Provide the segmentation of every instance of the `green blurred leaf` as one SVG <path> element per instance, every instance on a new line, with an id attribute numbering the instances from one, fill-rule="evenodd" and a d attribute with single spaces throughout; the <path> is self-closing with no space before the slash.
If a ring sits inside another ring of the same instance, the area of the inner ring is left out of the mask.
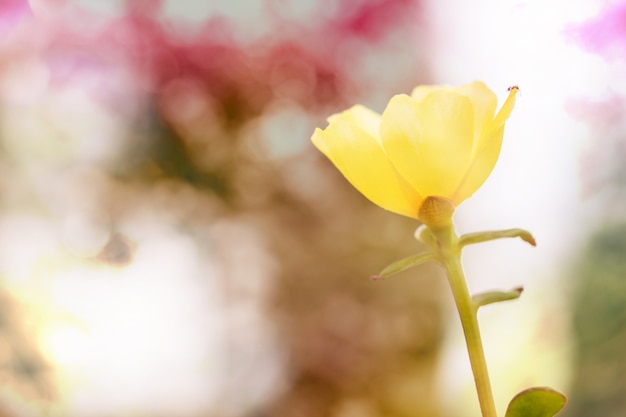
<path id="1" fill-rule="evenodd" d="M 395 262 L 386 267 L 386 268 L 377 275 L 371 277 L 372 280 L 376 280 L 383 279 L 412 267 L 417 266 L 426 262 L 433 260 L 434 256 L 432 252 L 427 252 L 408 257 Z"/>
<path id="2" fill-rule="evenodd" d="M 548 387 L 534 387 L 523 391 L 516 395 L 511 401 L 506 412 L 505 417 L 552 417 L 558 413 L 564 406 L 566 402 L 566 396 Z"/>

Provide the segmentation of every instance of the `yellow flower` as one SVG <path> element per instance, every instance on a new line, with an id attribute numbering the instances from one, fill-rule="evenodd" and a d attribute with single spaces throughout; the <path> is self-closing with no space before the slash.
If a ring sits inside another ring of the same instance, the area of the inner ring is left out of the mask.
<path id="1" fill-rule="evenodd" d="M 420 86 L 414 89 L 411 96 L 401 94 L 393 97 L 381 115 L 359 105 L 329 117 L 329 124 L 324 130 L 316 129 L 312 137 L 313 144 L 329 158 L 355 188 L 374 203 L 387 210 L 428 223 L 419 212 L 432 211 L 432 202 L 450 206 L 450 217 L 456 207 L 475 192 L 486 180 L 496 163 L 501 147 L 505 123 L 513 109 L 517 87 L 509 88 L 509 95 L 500 111 L 496 115 L 497 97 L 483 82 L 475 82 L 458 88 L 442 86 Z"/>

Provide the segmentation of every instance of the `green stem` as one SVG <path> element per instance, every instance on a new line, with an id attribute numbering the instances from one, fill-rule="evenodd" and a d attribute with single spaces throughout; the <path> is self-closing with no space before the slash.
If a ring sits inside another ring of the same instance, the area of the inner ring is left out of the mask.
<path id="1" fill-rule="evenodd" d="M 481 410 L 483 417 L 497 417 L 494 402 L 477 316 L 478 307 L 473 301 L 466 282 L 461 263 L 461 248 L 458 237 L 455 233 L 452 224 L 446 227 L 433 232 L 439 241 L 439 260 L 445 268 L 447 273 L 449 282 L 459 314 L 467 345 L 471 367 L 473 373 Z"/>

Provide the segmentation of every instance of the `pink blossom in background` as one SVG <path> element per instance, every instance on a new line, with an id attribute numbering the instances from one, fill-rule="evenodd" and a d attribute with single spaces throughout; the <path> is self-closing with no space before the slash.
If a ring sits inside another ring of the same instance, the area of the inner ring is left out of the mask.
<path id="1" fill-rule="evenodd" d="M 626 2 L 622 1 L 604 10 L 597 16 L 580 24 L 574 25 L 567 30 L 566 34 L 588 51 L 600 54 L 608 58 L 622 59 L 626 58 Z"/>
<path id="2" fill-rule="evenodd" d="M 589 98 L 571 98 L 565 104 L 567 112 L 577 119 L 589 124 L 592 127 L 601 133 L 605 133 L 621 121 L 626 110 L 626 100 L 623 96 L 615 94 L 601 100 L 593 100 Z"/>
<path id="3" fill-rule="evenodd" d="M 623 168 L 623 161 L 626 157 L 626 144 L 623 139 L 623 132 L 626 128 L 623 121 L 626 110 L 626 98 L 620 95 L 614 94 L 604 99 L 598 100 L 593 100 L 589 98 L 572 98 L 566 102 L 566 109 L 571 116 L 587 124 L 594 133 L 596 147 L 595 145 L 581 155 L 580 164 L 580 169 L 582 189 L 582 196 L 585 198 L 596 195 L 602 191 L 609 184 L 618 182 Z"/>
<path id="4" fill-rule="evenodd" d="M 598 90 L 595 98 L 586 97 L 570 98 L 566 104 L 566 109 L 572 117 L 587 124 L 593 137 L 593 145 L 581 155 L 581 179 L 583 196 L 587 197 L 599 194 L 609 186 L 620 184 L 623 173 L 623 160 L 626 153 L 626 144 L 623 139 L 626 126 L 623 121 L 626 108 L 626 100 L 620 87 L 626 80 L 617 71 L 617 78 L 605 87 L 606 91 Z M 626 1 L 622 0 L 605 8 L 596 16 L 583 22 L 571 25 L 565 30 L 565 36 L 585 50 L 601 56 L 607 60 L 606 65 L 611 66 L 612 62 L 626 60 Z"/>
<path id="5" fill-rule="evenodd" d="M 165 15 L 161 1 L 129 1 L 119 15 L 104 17 L 75 3 L 61 0 L 22 34 L 23 39 L 13 48 L 8 48 L 0 59 L 10 60 L 29 48 L 45 62 L 50 75 L 50 86 L 79 86 L 114 112 L 128 115 L 133 113 L 128 107 L 154 99 L 155 109 L 167 120 L 182 111 L 178 103 L 210 98 L 219 116 L 234 124 L 261 114 L 269 103 L 277 99 L 291 100 L 308 109 L 326 113 L 346 105 L 358 94 L 375 89 L 377 85 L 360 85 L 358 75 L 363 69 L 359 63 L 362 57 L 375 52 L 378 45 L 391 31 L 403 28 L 412 33 L 421 12 L 421 2 L 414 0 L 355 0 L 343 3 L 330 13 L 322 7 L 311 12 L 311 25 L 294 25 L 290 16 L 282 15 L 271 7 L 273 1 L 267 1 L 267 13 L 258 19 L 270 19 L 275 30 L 248 43 L 242 43 L 237 40 L 241 30 L 236 23 L 217 13 L 192 27 L 188 23 Z M 27 1 L 10 0 L 12 16 L 20 3 L 27 10 Z M 414 85 L 418 79 L 405 80 L 408 85 Z"/>
<path id="6" fill-rule="evenodd" d="M 402 18 L 415 19 L 420 9 L 420 3 L 413 0 L 382 0 L 384 1 L 348 2 L 343 2 L 334 22 L 337 28 L 349 36 L 359 36 L 374 41 L 378 39 L 387 32 L 389 23 L 393 22 L 397 22 Z"/>
<path id="7" fill-rule="evenodd" d="M 7 33 L 12 29 L 26 16 L 30 13 L 30 7 L 27 0 L 0 0 L 0 36 L 1 36 Z"/>

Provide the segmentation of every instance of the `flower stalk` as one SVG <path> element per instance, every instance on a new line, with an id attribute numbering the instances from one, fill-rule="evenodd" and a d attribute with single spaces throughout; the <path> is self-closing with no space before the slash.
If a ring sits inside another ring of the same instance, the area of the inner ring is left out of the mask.
<path id="1" fill-rule="evenodd" d="M 523 287 L 517 287 L 507 291 L 493 290 L 471 296 L 462 267 L 461 257 L 463 248 L 467 245 L 498 239 L 518 237 L 535 247 L 535 239 L 528 231 L 521 229 L 514 229 L 473 233 L 460 236 L 456 234 L 452 220 L 452 213 L 446 211 L 446 213 L 439 213 L 434 216 L 423 216 L 425 220 L 437 220 L 419 227 L 415 237 L 430 249 L 423 253 L 406 258 L 391 264 L 373 279 L 387 278 L 392 275 L 410 268 L 432 260 L 442 265 L 445 269 L 464 333 L 472 371 L 483 417 L 497 417 L 485 355 L 481 337 L 477 314 L 480 307 L 493 303 L 517 299 L 523 291 Z"/>
<path id="2" fill-rule="evenodd" d="M 461 263 L 461 247 L 458 237 L 454 231 L 452 223 L 447 226 L 433 232 L 439 244 L 436 246 L 437 254 L 437 260 L 444 266 L 459 315 L 464 333 L 481 410 L 483 417 L 496 417 L 496 412 L 487 365 L 484 352 L 477 315 L 479 305 L 474 301 L 469 291 Z"/>

